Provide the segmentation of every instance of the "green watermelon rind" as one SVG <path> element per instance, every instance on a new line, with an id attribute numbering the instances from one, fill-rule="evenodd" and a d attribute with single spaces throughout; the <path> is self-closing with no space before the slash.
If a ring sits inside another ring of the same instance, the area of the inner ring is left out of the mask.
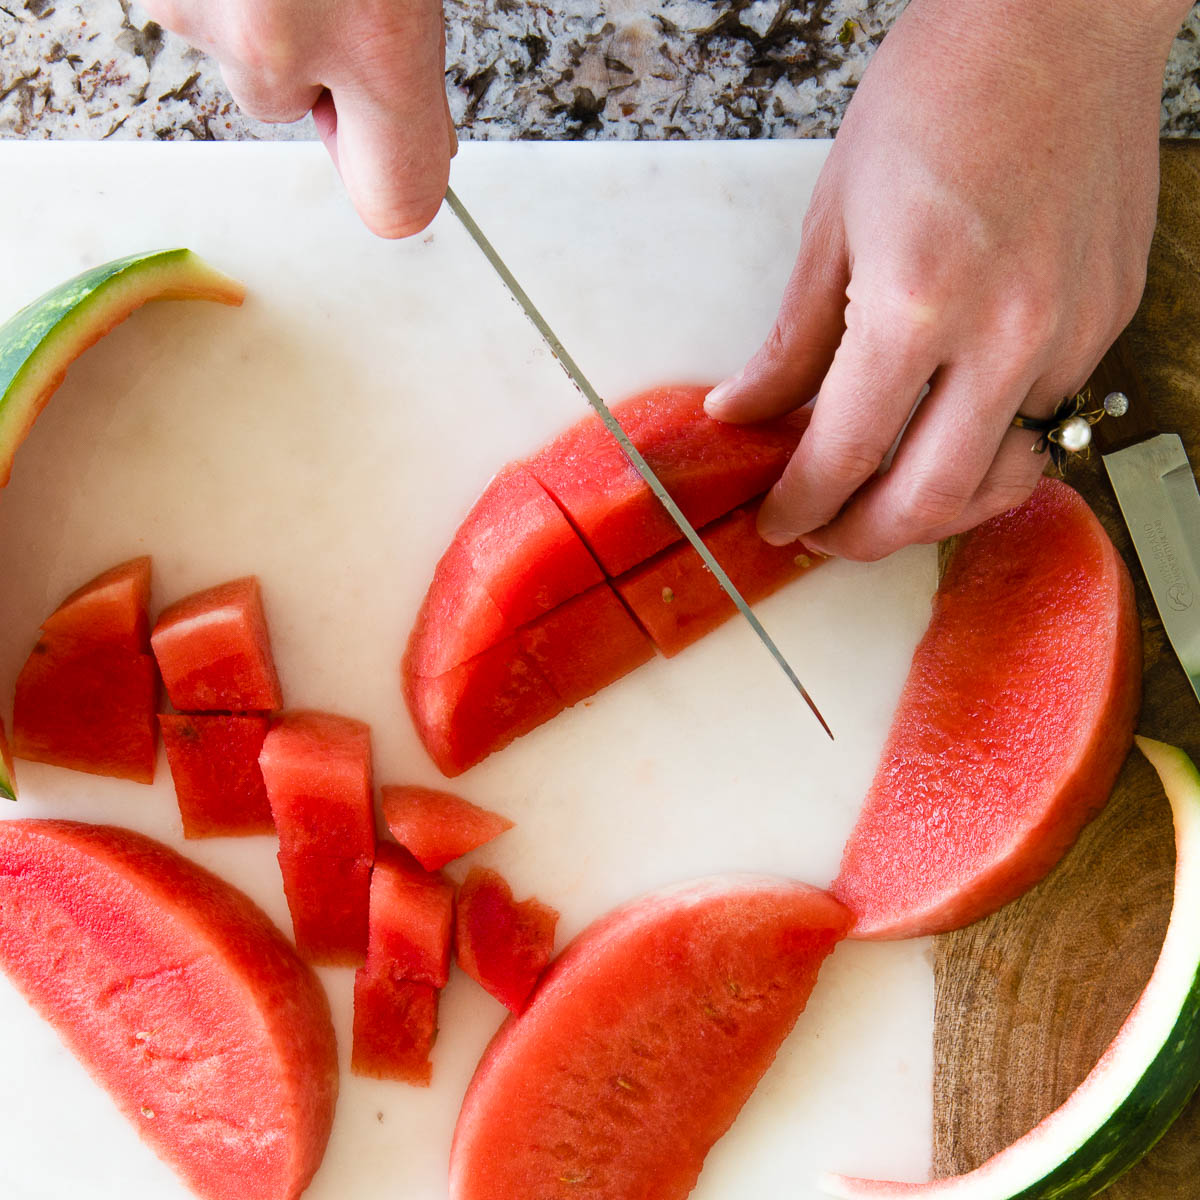
<path id="1" fill-rule="evenodd" d="M 62 381 L 69 366 L 80 354 L 144 303 L 162 299 L 207 299 L 233 305 L 241 304 L 245 292 L 242 285 L 213 268 L 188 249 L 176 248 L 127 256 L 90 269 L 48 291 L 16 313 L 0 329 L 0 487 L 8 481 L 14 456 L 43 407 Z"/>
<path id="2" fill-rule="evenodd" d="M 1156 967 L 1143 993 L 1116 1038 L 1088 1076 L 1063 1105 L 1017 1142 L 967 1174 L 919 1184 L 857 1179 L 838 1175 L 825 1177 L 820 1184 L 829 1195 L 854 1200 L 1090 1200 L 1141 1159 L 1166 1132 L 1200 1084 L 1200 773 L 1182 750 L 1139 736 L 1136 742 L 1159 775 L 1172 808 L 1176 841 L 1176 876 L 1171 917 Z"/>

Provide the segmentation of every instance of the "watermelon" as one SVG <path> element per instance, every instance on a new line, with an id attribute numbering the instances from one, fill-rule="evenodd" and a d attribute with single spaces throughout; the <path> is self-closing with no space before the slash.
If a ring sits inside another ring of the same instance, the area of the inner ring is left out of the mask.
<path id="1" fill-rule="evenodd" d="M 693 1188 L 707 1152 L 733 1122 L 807 1002 L 821 963 L 850 926 L 851 916 L 825 892 L 792 881 L 762 876 L 728 876 L 694 881 L 644 897 L 591 925 L 554 961 L 521 1017 L 506 1021 L 483 1056 L 465 1097 L 454 1135 L 450 1171 L 450 1200 L 562 1200 L 583 1195 L 599 1200 L 682 1200 Z"/>
<path id="2" fill-rule="evenodd" d="M 1136 741 L 1163 781 L 1175 820 L 1176 866 L 1173 909 L 1159 959 L 1143 994 L 1099 1062 L 1065 1102 L 1022 1138 L 969 1173 L 925 1183 L 898 1183 L 834 1176 L 822 1181 L 826 1193 L 852 1200 L 1089 1200 L 1138 1162 L 1169 1128 L 1200 1084 L 1200 873 L 1200 774 L 1182 750 L 1140 737 Z"/>
<path id="3" fill-rule="evenodd" d="M 591 588 L 518 631 L 518 645 L 534 663 L 566 706 L 572 706 L 621 678 L 654 657 L 654 647 L 609 585 L 605 583 Z"/>
<path id="4" fill-rule="evenodd" d="M 55 637 L 66 637 L 120 647 L 136 653 L 150 653 L 148 613 L 151 581 L 151 558 L 143 556 L 118 565 L 102 573 L 72 593 L 42 624 L 42 633 Z"/>
<path id="5" fill-rule="evenodd" d="M 617 592 L 664 657 L 672 657 L 737 613 L 734 605 L 691 545 L 681 542 L 613 581 Z M 757 534 L 756 517 L 761 497 L 700 530 L 702 539 L 747 602 L 755 603 L 825 560 L 798 543 L 783 547 L 768 546 Z"/>
<path id="6" fill-rule="evenodd" d="M 459 891 L 455 932 L 455 952 L 459 966 L 514 1014 L 522 1010 L 553 953 L 554 936 L 559 914 L 552 908 L 533 898 L 520 903 L 514 902 L 510 887 L 496 871 L 476 867 L 471 870 Z"/>
<path id="7" fill-rule="evenodd" d="M 392 785 L 381 788 L 381 802 L 383 818 L 393 836 L 417 859 L 423 868 L 432 871 L 490 841 L 512 827 L 513 823 L 500 815 L 483 809 L 456 795 L 425 787 Z"/>
<path id="8" fill-rule="evenodd" d="M 72 363 L 82 353 L 145 302 L 166 299 L 205 299 L 240 306 L 244 295 L 243 286 L 215 270 L 184 248 L 128 256 L 92 269 L 66 281 L 26 306 L 0 327 L 0 487 L 8 482 L 16 451 Z"/>
<path id="9" fill-rule="evenodd" d="M 127 830 L 62 821 L 17 820 L 0 823 L 0 966 L 137 1128 L 144 1141 L 204 1200 L 296 1200 L 319 1167 L 330 1132 L 338 1087 L 336 1046 L 328 1003 L 318 981 L 264 914 L 245 895 L 160 843 Z"/>
<path id="10" fill-rule="evenodd" d="M 766 491 L 777 481 L 796 448 L 808 418 L 807 411 L 782 420 L 754 425 L 730 425 L 711 419 L 703 411 L 706 386 L 663 386 L 648 390 L 612 406 L 612 413 L 693 526 L 703 526 Z M 572 427 L 529 460 L 527 467 L 563 510 L 609 576 L 620 575 L 681 538 L 679 530 L 595 414 Z"/>
<path id="11" fill-rule="evenodd" d="M 38 641 L 17 678 L 13 724 L 13 753 L 17 757 L 90 773 L 149 783 L 153 780 L 157 755 L 158 674 L 153 657 L 122 648 L 64 637 L 47 636 Z"/>
<path id="12" fill-rule="evenodd" d="M 282 707 L 280 687 L 272 655 L 259 582 L 256 577 L 245 577 L 198 592 L 171 605 L 161 613 L 150 638 L 171 704 L 180 712 L 268 712 Z"/>
<path id="13" fill-rule="evenodd" d="M 3 721 L 0 718 L 0 797 L 15 801 L 17 797 L 15 779 L 15 771 L 11 752 Z"/>
<path id="14" fill-rule="evenodd" d="M 237 716 L 164 714 L 158 717 L 186 837 L 240 836 L 274 832 L 274 823 L 258 759 L 270 723 L 266 717 L 253 715 Z"/>
<path id="15" fill-rule="evenodd" d="M 360 968 L 355 974 L 351 1069 L 355 1075 L 406 1082 L 418 1086 L 430 1086 L 432 1071 L 430 1053 L 436 1036 L 439 991 L 428 984 L 394 977 L 386 972 L 374 972 L 369 968 Z"/>
<path id="16" fill-rule="evenodd" d="M 367 969 L 374 973 L 389 973 L 395 978 L 427 983 L 436 988 L 445 987 L 449 976 L 454 908 L 454 887 L 448 880 L 424 871 L 402 847 L 380 842 L 371 875 L 367 959 Z"/>
<path id="17" fill-rule="evenodd" d="M 407 661 L 402 675 L 405 700 L 423 745 L 443 774 L 452 778 L 557 715 L 566 705 L 533 661 L 520 647 L 515 636 L 510 636 L 471 659 L 436 677 L 423 677 L 412 672 Z"/>
<path id="18" fill-rule="evenodd" d="M 900 938 L 955 929 L 992 912 L 1045 876 L 1107 799 L 1132 742 L 1141 686 L 1141 634 L 1129 572 L 1105 532 L 1082 498 L 1064 483 L 1046 478 L 1025 504 L 980 526 L 961 542 L 936 593 L 931 623 L 917 650 L 864 808 L 845 850 L 833 893 L 856 914 L 855 937 Z"/>

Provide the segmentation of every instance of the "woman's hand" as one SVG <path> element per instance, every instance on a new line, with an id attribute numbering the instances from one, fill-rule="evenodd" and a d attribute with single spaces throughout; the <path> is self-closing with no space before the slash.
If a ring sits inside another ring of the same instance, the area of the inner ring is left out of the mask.
<path id="1" fill-rule="evenodd" d="M 1044 417 L 1079 388 L 1139 304 L 1156 212 L 1161 74 L 1174 32 L 1189 8 L 1179 0 L 913 0 L 877 53 L 849 109 L 811 201 L 798 260 L 773 330 L 741 374 L 712 391 L 707 410 L 724 421 L 753 421 L 781 414 L 817 397 L 811 424 L 783 477 L 762 507 L 758 525 L 765 539 L 779 545 L 802 536 L 814 549 L 855 559 L 877 559 L 911 542 L 930 542 L 967 528 L 1026 499 L 1043 469 L 1044 457 L 1030 452 L 1037 435 L 1010 427 L 1015 413 Z M 878 470 L 899 437 L 890 470 Z"/>
<path id="2" fill-rule="evenodd" d="M 319 133 L 337 165 L 353 203 L 369 228 L 383 237 L 406 237 L 429 224 L 441 204 L 457 143 L 444 89 L 445 32 L 440 0 L 168 0 L 142 0 L 151 17 L 217 59 L 234 99 L 247 114 L 268 122 L 295 122 L 312 110 Z"/>

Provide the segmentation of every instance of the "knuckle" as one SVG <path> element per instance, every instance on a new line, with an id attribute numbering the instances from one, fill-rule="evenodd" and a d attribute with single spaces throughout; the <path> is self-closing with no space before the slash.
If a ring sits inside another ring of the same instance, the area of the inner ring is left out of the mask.
<path id="1" fill-rule="evenodd" d="M 1037 476 L 1032 479 L 1024 479 L 1000 478 L 986 482 L 980 489 L 977 499 L 978 505 L 982 512 L 981 521 L 1009 511 L 1023 504 L 1033 492 L 1037 482 Z"/>
<path id="2" fill-rule="evenodd" d="M 913 481 L 902 501 L 900 506 L 905 526 L 915 532 L 922 532 L 940 527 L 953 521 L 963 512 L 971 498 L 971 489 L 940 478 L 926 477 Z"/>
<path id="3" fill-rule="evenodd" d="M 857 485 L 867 479 L 878 469 L 890 444 L 881 446 L 877 440 L 840 437 L 826 440 L 823 445 L 814 449 L 814 457 L 818 472 L 824 476 Z"/>

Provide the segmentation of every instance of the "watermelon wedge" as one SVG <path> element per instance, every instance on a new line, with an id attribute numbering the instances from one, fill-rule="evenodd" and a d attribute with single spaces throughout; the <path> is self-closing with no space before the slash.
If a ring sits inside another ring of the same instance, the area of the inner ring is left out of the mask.
<path id="1" fill-rule="evenodd" d="M 151 581 L 151 558 L 143 556 L 118 565 L 102 573 L 72 593 L 42 624 L 42 632 L 55 638 L 66 637 L 110 645 L 145 654 L 150 652 L 148 615 Z"/>
<path id="2" fill-rule="evenodd" d="M 3 721 L 0 718 L 0 797 L 15 801 L 17 797 L 13 759 Z"/>
<path id="3" fill-rule="evenodd" d="M 383 818 L 393 836 L 429 871 L 436 871 L 449 862 L 485 844 L 512 827 L 513 822 L 450 793 L 412 785 L 393 786 L 381 788 L 381 802 Z"/>
<path id="4" fill-rule="evenodd" d="M 472 869 L 459 890 L 455 931 L 455 952 L 459 967 L 512 1012 L 520 1013 L 552 956 L 558 912 L 534 898 L 516 903 L 508 883 L 495 871 L 477 867 Z"/>
<path id="5" fill-rule="evenodd" d="M 832 892 L 856 914 L 855 938 L 901 938 L 955 929 L 988 914 L 1025 891 L 1048 872 L 1107 800 L 1130 746 L 1141 693 L 1141 633 L 1128 570 L 1100 524 L 1080 496 L 1062 482 L 1046 479 L 1025 504 L 978 527 L 959 546 L 935 595 L 933 616 L 912 664 L 876 775 L 848 844 Z"/>
<path id="6" fill-rule="evenodd" d="M 188 249 L 174 249 L 129 256 L 91 269 L 54 288 L 19 311 L 0 328 L 0 487 L 8 482 L 17 449 L 76 358 L 139 307 L 152 300 L 181 299 L 208 299 L 231 305 L 242 304 L 244 287 L 210 267 Z"/>
<path id="7" fill-rule="evenodd" d="M 970 1173 L 921 1184 L 898 1183 L 834 1176 L 821 1181 L 826 1193 L 847 1200 L 1086 1200 L 1097 1195 L 1139 1160 L 1169 1128 L 1200 1083 L 1200 776 L 1182 750 L 1140 737 L 1136 741 L 1163 781 L 1175 821 L 1176 865 L 1173 910 L 1158 961 L 1143 994 L 1104 1055 L 1066 1102 L 1025 1136 Z"/>
<path id="8" fill-rule="evenodd" d="M 299 1197 L 321 1162 L 331 1127 L 338 1086 L 336 1047 L 328 1003 L 319 982 L 266 917 L 246 896 L 165 846 L 128 830 L 60 821 L 16 820 L 0 823 L 0 966 L 122 1110 L 146 1142 L 204 1200 L 278 1200 Z"/>
<path id="9" fill-rule="evenodd" d="M 450 1168 L 450 1200 L 563 1200 L 584 1195 L 595 1200 L 680 1200 L 693 1189 L 708 1150 L 729 1128 L 804 1008 L 823 960 L 851 926 L 850 914 L 826 893 L 788 880 L 759 876 L 729 876 L 696 881 L 646 896 L 589 926 L 550 966 L 523 1015 L 506 1021 L 486 1051 L 467 1092 L 455 1131 Z"/>

